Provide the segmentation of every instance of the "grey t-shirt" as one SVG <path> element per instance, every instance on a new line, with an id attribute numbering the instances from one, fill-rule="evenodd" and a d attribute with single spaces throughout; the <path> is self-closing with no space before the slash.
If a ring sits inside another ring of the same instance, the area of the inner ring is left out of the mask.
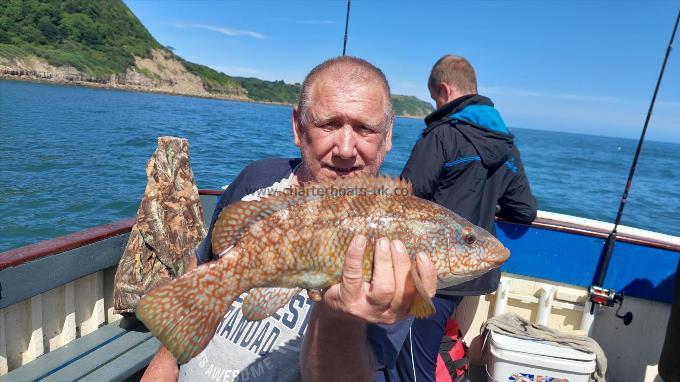
<path id="1" fill-rule="evenodd" d="M 205 350 L 180 369 L 180 381 L 297 381 L 300 377 L 298 365 L 302 337 L 307 326 L 312 301 L 302 292 L 294 297 L 286 306 L 273 315 L 261 321 L 246 321 L 241 312 L 241 299 L 236 301 L 217 328 L 215 335 Z"/>
<path id="2" fill-rule="evenodd" d="M 299 380 L 299 354 L 304 333 L 310 318 L 312 302 L 304 291 L 291 298 L 290 302 L 273 315 L 261 321 L 250 322 L 242 318 L 240 306 L 245 293 L 234 303 L 218 326 L 215 334 L 204 351 L 180 368 L 180 381 L 280 381 Z M 210 239 L 215 221 L 223 208 L 238 200 L 254 200 L 269 193 L 289 187 L 293 177 L 294 169 L 301 164 L 301 159 L 270 158 L 251 163 L 240 173 L 223 194 L 214 212 L 207 237 L 196 251 L 198 263 L 202 264 L 217 259 L 212 252 Z M 409 332 L 412 318 L 392 325 L 368 324 L 367 337 L 380 368 L 374 377 L 376 381 L 393 380 L 398 381 L 403 378 L 382 373 L 394 369 L 400 351 Z"/>
<path id="3" fill-rule="evenodd" d="M 288 304 L 266 319 L 259 321 L 247 321 L 242 315 L 241 306 L 245 293 L 233 303 L 228 312 L 218 326 L 214 336 L 205 350 L 180 368 L 179 381 L 290 381 L 299 380 L 299 354 L 301 346 L 301 339 L 306 329 L 310 316 L 312 301 L 303 290 L 293 297 Z M 268 187 L 255 190 L 240 200 L 257 200 L 263 195 L 290 187 L 293 175 L 292 171 L 287 177 L 281 179 Z"/>

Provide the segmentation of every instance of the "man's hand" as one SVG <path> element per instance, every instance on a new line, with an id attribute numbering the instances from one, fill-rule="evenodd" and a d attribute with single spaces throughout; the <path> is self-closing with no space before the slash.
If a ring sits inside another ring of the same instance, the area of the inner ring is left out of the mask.
<path id="1" fill-rule="evenodd" d="M 370 283 L 364 281 L 362 269 L 363 259 L 366 246 L 366 238 L 362 236 L 356 236 L 350 245 L 344 264 L 341 283 L 330 287 L 323 295 L 323 302 L 333 311 L 342 312 L 364 322 L 390 324 L 402 320 L 408 316 L 410 306 L 416 291 L 410 271 L 412 265 L 405 247 L 401 241 L 397 240 L 390 241 L 386 238 L 381 238 L 376 244 L 374 259 L 373 277 Z M 433 297 L 436 291 L 437 276 L 435 267 L 425 254 L 419 252 L 416 262 L 416 269 L 430 297 Z"/>
<path id="2" fill-rule="evenodd" d="M 332 286 L 324 292 L 322 302 L 314 305 L 309 325 L 303 339 L 302 353 L 300 357 L 300 370 L 303 381 L 328 381 L 342 380 L 371 381 L 375 366 L 375 357 L 368 342 L 366 331 L 366 323 L 394 323 L 407 317 L 411 303 L 416 292 L 410 272 L 411 262 L 403 244 L 397 240 L 391 242 L 385 238 L 381 238 L 376 245 L 373 267 L 373 276 L 370 283 L 364 281 L 362 270 L 363 257 L 366 247 L 366 237 L 356 236 L 350 245 L 344 265 L 341 283 Z M 436 289 L 436 270 L 430 260 L 423 254 L 418 254 L 416 264 L 416 270 L 430 296 L 434 296 Z"/>
<path id="3" fill-rule="evenodd" d="M 150 382 L 161 381 L 174 382 L 178 380 L 179 370 L 176 360 L 170 351 L 169 351 L 162 345 L 150 363 L 141 379 L 141 382 Z"/>

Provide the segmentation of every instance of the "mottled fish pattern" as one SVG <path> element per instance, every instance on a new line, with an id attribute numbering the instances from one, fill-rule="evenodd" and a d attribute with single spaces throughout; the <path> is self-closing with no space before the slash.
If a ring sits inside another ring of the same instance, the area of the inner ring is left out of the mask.
<path id="1" fill-rule="evenodd" d="M 344 260 L 351 240 L 360 233 L 368 238 L 364 257 L 363 272 L 366 282 L 371 280 L 375 246 L 378 238 L 400 239 L 404 244 L 413 263 L 417 252 L 427 253 L 438 271 L 438 287 L 443 288 L 472 279 L 503 263 L 509 256 L 508 250 L 490 234 L 445 208 L 412 195 L 410 183 L 387 177 L 354 177 L 294 188 L 259 201 L 243 201 L 232 204 L 221 212 L 214 226 L 212 237 L 213 252 L 221 255 L 218 260 L 201 266 L 168 284 L 154 290 L 142 299 L 136 309 L 137 315 L 180 363 L 185 363 L 204 349 L 213 335 L 216 327 L 234 300 L 243 292 L 252 291 L 242 304 L 245 318 L 256 320 L 266 318 L 287 302 L 300 288 L 317 289 L 325 288 L 340 282 Z M 417 292 L 410 311 L 419 318 L 434 314 L 434 308 L 412 265 L 411 273 Z"/>

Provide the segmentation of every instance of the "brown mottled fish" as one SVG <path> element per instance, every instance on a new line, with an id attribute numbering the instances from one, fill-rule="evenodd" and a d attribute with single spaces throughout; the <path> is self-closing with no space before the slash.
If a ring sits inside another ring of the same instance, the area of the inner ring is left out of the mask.
<path id="1" fill-rule="evenodd" d="M 234 300 L 244 292 L 251 291 L 242 304 L 243 315 L 250 320 L 262 319 L 272 314 L 287 302 L 300 288 L 317 289 L 326 288 L 340 281 L 345 258 L 351 239 L 360 234 L 367 237 L 363 271 L 366 282 L 371 280 L 375 245 L 378 238 L 401 239 L 414 265 L 416 252 L 427 253 L 438 271 L 438 288 L 452 286 L 476 277 L 504 263 L 510 252 L 490 234 L 447 209 L 412 195 L 410 184 L 404 181 L 382 177 L 355 177 L 295 188 L 258 201 L 243 201 L 232 204 L 221 212 L 213 230 L 212 239 L 213 252 L 222 255 L 218 260 L 201 266 L 168 284 L 153 290 L 140 301 L 136 308 L 137 315 L 180 363 L 185 363 L 204 349 L 213 335 L 216 327 Z M 426 317 L 434 313 L 434 307 L 413 265 L 411 273 L 417 292 L 410 310 L 417 317 Z"/>

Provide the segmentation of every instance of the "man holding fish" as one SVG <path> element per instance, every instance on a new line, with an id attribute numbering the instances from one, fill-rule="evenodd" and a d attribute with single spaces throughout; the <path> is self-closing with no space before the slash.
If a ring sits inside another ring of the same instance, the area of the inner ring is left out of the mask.
<path id="1" fill-rule="evenodd" d="M 443 208 L 410 195 L 409 185 L 399 180 L 375 177 L 391 145 L 393 117 L 389 86 L 382 72 L 366 61 L 346 56 L 326 61 L 312 70 L 303 83 L 299 105 L 293 110 L 294 143 L 301 149 L 301 159 L 266 159 L 247 166 L 225 192 L 216 209 L 207 239 L 197 249 L 197 264 L 206 263 L 169 284 L 152 291 L 138 305 L 137 314 L 164 345 L 149 365 L 143 380 L 322 380 L 370 380 L 386 376 L 379 371 L 393 368 L 414 316 L 425 317 L 433 313 L 431 299 L 438 285 L 462 282 L 500 265 L 509 254 L 491 235 Z M 386 195 L 362 194 L 360 190 L 387 189 Z M 338 189 L 359 191 L 337 197 L 328 191 Z M 308 288 L 317 303 L 312 305 L 309 296 L 299 288 Z M 306 192 L 285 192 L 289 188 L 301 188 Z M 177 363 L 187 363 L 178 370 Z"/>

